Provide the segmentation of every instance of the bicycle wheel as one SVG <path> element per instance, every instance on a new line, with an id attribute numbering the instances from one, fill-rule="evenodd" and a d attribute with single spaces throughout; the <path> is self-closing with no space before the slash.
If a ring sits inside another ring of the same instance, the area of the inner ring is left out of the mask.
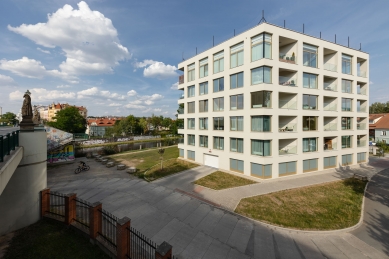
<path id="1" fill-rule="evenodd" d="M 81 168 L 76 168 L 78 169 L 75 169 L 74 173 L 75 171 L 75 174 L 77 174 L 81 172 Z"/>
<path id="2" fill-rule="evenodd" d="M 84 168 L 85 171 L 88 171 L 90 168 L 90 166 L 86 165 Z"/>

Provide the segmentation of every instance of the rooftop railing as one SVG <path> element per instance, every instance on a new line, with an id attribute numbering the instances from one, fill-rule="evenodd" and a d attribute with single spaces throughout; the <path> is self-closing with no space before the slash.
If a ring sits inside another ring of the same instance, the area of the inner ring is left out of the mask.
<path id="1" fill-rule="evenodd" d="M 367 72 L 358 70 L 357 73 L 358 76 L 361 77 L 366 77 L 366 73 Z"/>
<path id="2" fill-rule="evenodd" d="M 334 64 L 329 63 L 325 63 L 324 65 L 324 69 L 330 71 L 336 72 L 337 70 L 337 66 Z"/>
<path id="3" fill-rule="evenodd" d="M 0 162 L 3 162 L 6 155 L 10 155 L 11 150 L 15 150 L 16 147 L 19 146 L 19 130 L 18 130 L 10 133 L 8 133 L 5 135 L 0 135 Z"/>
<path id="4" fill-rule="evenodd" d="M 336 131 L 337 129 L 337 123 L 328 123 L 324 125 L 324 131 Z"/>
<path id="5" fill-rule="evenodd" d="M 290 100 L 290 101 L 279 100 L 279 108 L 282 109 L 295 109 L 293 110 L 297 109 L 297 101 Z"/>
<path id="6" fill-rule="evenodd" d="M 337 111 L 337 107 L 336 103 L 324 103 L 324 111 Z"/>
<path id="7" fill-rule="evenodd" d="M 333 83 L 328 83 L 324 82 L 323 87 L 324 90 L 331 91 L 337 91 L 337 85 Z"/>

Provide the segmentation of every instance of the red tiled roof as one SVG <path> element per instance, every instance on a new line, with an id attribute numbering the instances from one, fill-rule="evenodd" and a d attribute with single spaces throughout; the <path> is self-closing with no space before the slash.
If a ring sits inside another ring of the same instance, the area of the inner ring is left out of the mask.
<path id="1" fill-rule="evenodd" d="M 382 118 L 378 120 L 375 124 L 370 124 L 369 122 L 369 129 L 381 128 L 384 129 L 389 129 L 389 113 L 385 113 L 387 114 L 373 114 L 369 115 L 369 121 L 372 121 L 377 119 L 381 117 L 383 117 Z"/>
<path id="2" fill-rule="evenodd" d="M 115 118 L 92 118 L 94 119 L 89 119 L 87 120 L 87 124 L 90 125 L 94 122 L 96 123 L 96 126 L 113 126 L 115 123 L 117 119 Z"/>

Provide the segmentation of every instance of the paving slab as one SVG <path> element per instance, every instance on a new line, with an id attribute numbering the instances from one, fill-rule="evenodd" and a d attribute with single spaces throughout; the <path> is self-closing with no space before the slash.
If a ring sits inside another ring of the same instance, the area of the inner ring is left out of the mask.
<path id="1" fill-rule="evenodd" d="M 320 237 L 316 236 L 317 237 L 313 237 L 312 240 L 316 245 L 321 252 L 325 257 L 330 259 L 334 258 L 339 259 L 347 259 L 348 257 L 341 252 L 343 251 L 340 250 L 328 240 L 323 236 L 324 237 Z"/>
<path id="2" fill-rule="evenodd" d="M 198 230 L 203 232 L 208 235 L 210 235 L 217 224 L 224 215 L 224 213 L 222 210 L 214 208 L 211 208 L 211 210 L 203 219 L 198 225 L 197 228 Z"/>
<path id="3" fill-rule="evenodd" d="M 194 228 L 198 227 L 197 226 L 211 210 L 211 208 L 209 205 L 202 203 L 204 204 L 199 204 L 201 205 L 189 215 L 183 222 Z"/>
<path id="4" fill-rule="evenodd" d="M 169 240 L 169 242 L 174 248 L 174 254 L 180 254 L 192 241 L 198 233 L 199 232 L 195 229 L 189 226 L 184 224 L 180 231 L 175 234 L 174 237 Z"/>
<path id="5" fill-rule="evenodd" d="M 224 213 L 223 217 L 218 221 L 211 234 L 211 236 L 223 243 L 226 243 L 228 240 L 237 223 L 238 219 L 236 216 L 229 213 Z"/>
<path id="6" fill-rule="evenodd" d="M 325 258 L 316 245 L 311 239 L 311 237 L 305 234 L 291 234 L 294 240 L 300 251 L 305 258 L 325 259 Z"/>
<path id="7" fill-rule="evenodd" d="M 302 259 L 302 257 L 299 252 L 298 248 L 296 246 L 292 237 L 287 233 L 283 232 L 275 231 L 273 234 L 277 249 L 281 258 L 296 259 Z"/>
<path id="8" fill-rule="evenodd" d="M 251 222 L 245 219 L 239 219 L 236 224 L 227 242 L 227 244 L 231 246 L 232 248 L 236 248 L 239 252 L 244 253 L 245 253 L 247 246 L 253 230 L 255 225 Z"/>
<path id="9" fill-rule="evenodd" d="M 340 237 L 338 236 L 332 235 L 328 235 L 330 236 L 326 236 L 327 241 L 328 240 L 334 245 L 345 255 L 349 258 L 358 259 L 368 259 L 368 257 L 363 254 L 358 250 L 357 250 L 350 244 Z"/>
<path id="10" fill-rule="evenodd" d="M 201 203 L 200 202 L 194 199 L 190 199 L 188 202 L 175 213 L 175 217 L 182 221 L 183 221 L 201 205 Z"/>
<path id="11" fill-rule="evenodd" d="M 227 245 L 226 244 L 221 242 L 218 240 L 214 239 L 211 244 L 208 248 L 206 252 L 202 258 L 205 259 L 223 259 L 227 258 L 229 251 L 231 248 Z"/>
<path id="12" fill-rule="evenodd" d="M 351 234 L 347 233 L 340 235 L 342 238 L 354 247 L 372 259 L 385 259 L 389 258 L 388 256 L 377 250 L 373 247 L 364 242 L 355 236 Z"/>
<path id="13" fill-rule="evenodd" d="M 236 258 L 243 259 L 250 259 L 250 257 L 233 248 L 231 248 L 229 252 L 227 257 L 225 258 L 230 259 L 238 259 Z"/>
<path id="14" fill-rule="evenodd" d="M 254 258 L 272 259 L 276 259 L 275 252 L 275 247 L 273 235 L 273 231 L 265 227 L 255 224 L 254 227 Z"/>
<path id="15" fill-rule="evenodd" d="M 173 220 L 173 217 L 166 213 L 160 213 L 154 217 L 155 220 L 150 223 L 142 228 L 141 231 L 145 236 L 150 238 L 154 236 L 157 233 L 166 225 L 171 221 Z"/>
<path id="16" fill-rule="evenodd" d="M 178 256 L 179 258 L 186 259 L 202 259 L 204 255 L 213 241 L 213 238 L 201 232 L 198 232 L 191 242 Z"/>

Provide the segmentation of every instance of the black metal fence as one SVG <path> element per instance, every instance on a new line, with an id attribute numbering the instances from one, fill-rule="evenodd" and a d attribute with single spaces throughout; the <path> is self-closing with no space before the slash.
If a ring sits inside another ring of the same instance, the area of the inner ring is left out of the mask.
<path id="1" fill-rule="evenodd" d="M 50 197 L 50 205 L 48 213 L 59 217 L 65 218 L 65 194 L 60 193 L 56 192 L 51 192 L 49 193 Z"/>
<path id="2" fill-rule="evenodd" d="M 118 218 L 112 214 L 103 209 L 101 211 L 99 210 L 101 212 L 102 216 L 102 221 L 101 234 L 99 231 L 99 235 L 106 241 L 114 248 L 118 247 L 117 246 L 116 237 L 116 227 L 118 220 Z"/>
<path id="3" fill-rule="evenodd" d="M 11 150 L 15 150 L 16 147 L 19 146 L 19 130 L 18 130 L 10 133 L 8 133 L 5 135 L 0 135 L 0 162 L 3 162 L 6 155 L 10 155 Z"/>
<path id="4" fill-rule="evenodd" d="M 90 222 L 89 212 L 91 207 L 92 207 L 90 203 L 81 199 L 77 198 L 76 199 L 76 217 L 74 220 L 79 223 L 83 225 L 84 227 L 89 228 Z"/>
<path id="5" fill-rule="evenodd" d="M 128 237 L 127 242 L 128 248 L 127 250 L 129 254 L 127 254 L 127 258 L 132 259 L 155 259 L 155 250 L 157 246 L 156 244 L 136 230 L 134 228 L 130 227 L 131 228 L 127 228 L 128 233 Z"/>

